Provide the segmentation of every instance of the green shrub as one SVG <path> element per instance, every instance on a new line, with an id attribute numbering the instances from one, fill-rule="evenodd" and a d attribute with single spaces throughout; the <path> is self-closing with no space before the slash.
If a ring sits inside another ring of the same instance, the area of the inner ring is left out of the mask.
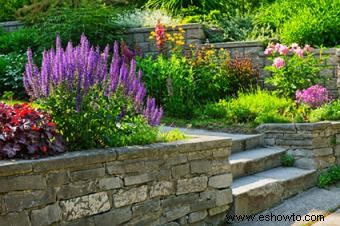
<path id="1" fill-rule="evenodd" d="M 64 8 L 49 11 L 49 12 L 41 14 L 39 18 L 35 23 L 34 27 L 38 30 L 39 35 L 38 40 L 41 52 L 45 48 L 50 48 L 52 43 L 54 42 L 54 38 L 59 34 L 62 40 L 66 41 L 70 40 L 74 43 L 78 43 L 80 35 L 84 33 L 94 45 L 98 45 L 103 47 L 108 43 L 112 43 L 121 37 L 119 36 L 121 29 L 112 21 L 112 17 L 118 13 L 122 9 L 103 6 L 90 6 L 86 7 L 82 7 L 74 9 Z"/>
<path id="2" fill-rule="evenodd" d="M 14 97 L 17 98 L 21 99 L 25 97 L 25 93 L 22 80 L 23 76 L 23 73 L 25 69 L 26 57 L 24 54 L 20 54 L 12 53 L 11 54 L 5 55 L 0 55 L 0 96 L 4 94 L 4 92 L 9 91 L 13 92 L 14 93 Z"/>
<path id="3" fill-rule="evenodd" d="M 0 53 L 5 54 L 11 53 L 12 52 L 21 53 L 25 52 L 28 48 L 30 48 L 34 50 L 38 48 L 39 45 L 38 40 L 38 32 L 36 29 L 28 28 L 25 28 L 12 32 L 5 33 L 1 35 L 0 36 Z"/>
<path id="4" fill-rule="evenodd" d="M 332 103 L 324 105 L 316 109 L 311 111 L 309 115 L 309 120 L 312 122 L 316 122 L 326 120 L 334 120 L 332 121 L 340 120 L 340 100 L 336 100 L 332 102 Z"/>
<path id="5" fill-rule="evenodd" d="M 255 23 L 257 26 L 264 27 L 271 26 L 269 27 L 279 34 L 281 41 L 288 44 L 294 43 L 315 45 L 318 46 L 327 46 L 332 47 L 338 44 L 340 39 L 340 33 L 339 29 L 340 23 L 340 2 L 337 0 L 278 0 L 271 4 L 260 7 L 255 17 Z"/>
<path id="6" fill-rule="evenodd" d="M 164 107 L 166 114 L 174 116 L 188 118 L 192 117 L 194 106 L 197 101 L 194 92 L 194 81 L 193 72 L 186 58 L 175 54 L 174 54 L 169 58 L 159 55 L 155 60 L 151 57 L 141 58 L 137 60 L 139 68 L 143 71 L 143 78 L 149 94 L 156 98 L 157 102 L 161 103 Z"/>
<path id="7" fill-rule="evenodd" d="M 267 91 L 258 90 L 253 93 L 249 93 L 245 94 L 241 93 L 238 97 L 233 99 L 229 101 L 222 100 L 215 104 L 211 104 L 207 105 L 204 112 L 205 116 L 210 117 L 222 117 L 224 114 L 224 119 L 225 119 L 232 123 L 250 123 L 254 125 L 258 125 L 262 123 L 276 123 L 289 122 L 293 120 L 293 116 L 289 115 L 288 111 L 289 112 L 293 104 L 294 104 L 292 100 L 285 98 L 279 97 L 272 93 Z"/>
<path id="8" fill-rule="evenodd" d="M 326 171 L 322 173 L 321 174 L 318 179 L 318 183 L 317 183 L 319 187 L 323 188 L 327 186 L 331 185 L 339 181 L 340 181 L 340 165 L 335 165 L 333 166 L 332 166 Z"/>
<path id="9" fill-rule="evenodd" d="M 293 155 L 289 154 L 285 154 L 282 159 L 281 162 L 283 166 L 288 167 L 292 167 L 294 165 L 295 161 L 295 157 Z"/>
<path id="10" fill-rule="evenodd" d="M 166 142 L 170 142 L 179 140 L 183 140 L 187 138 L 185 136 L 179 129 L 175 129 L 167 132 L 160 132 L 159 136 L 160 141 Z"/>
<path id="11" fill-rule="evenodd" d="M 265 83 L 270 85 L 274 87 L 276 92 L 281 96 L 285 96 L 289 97 L 294 98 L 297 90 L 305 89 L 318 83 L 323 81 L 322 80 L 319 75 L 320 71 L 323 67 L 324 56 L 323 58 L 321 53 L 319 58 L 316 58 L 313 53 L 298 46 L 293 48 L 290 48 L 287 46 L 279 44 L 274 45 L 271 42 L 265 51 L 271 54 L 267 58 L 273 62 L 273 64 L 264 68 L 273 74 L 265 79 Z M 282 53 L 278 53 L 275 46 L 287 49 Z M 292 53 L 292 56 L 287 54 Z"/>
<path id="12" fill-rule="evenodd" d="M 6 21 L 15 20 L 16 18 L 16 10 L 22 7 L 26 4 L 29 4 L 33 1 L 29 0 L 0 0 L 0 22 L 2 21 Z"/>

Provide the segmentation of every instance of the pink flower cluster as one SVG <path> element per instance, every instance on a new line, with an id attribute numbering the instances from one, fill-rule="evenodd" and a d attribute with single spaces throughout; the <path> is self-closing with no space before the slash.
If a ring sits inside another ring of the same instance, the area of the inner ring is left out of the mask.
<path id="1" fill-rule="evenodd" d="M 328 90 L 324 87 L 319 85 L 315 85 L 308 88 L 301 91 L 302 90 L 297 90 L 296 93 L 296 102 L 299 104 L 305 104 L 313 108 L 317 108 L 321 106 L 326 103 L 329 103 L 332 99 L 331 95 Z"/>
<path id="2" fill-rule="evenodd" d="M 305 53 L 306 52 L 310 52 L 313 50 L 311 46 L 309 45 L 305 45 L 304 48 L 302 48 L 296 43 L 294 43 L 289 47 L 285 45 L 278 43 L 277 44 L 269 43 L 265 51 L 264 52 L 265 55 L 273 55 L 271 56 L 279 55 L 284 56 L 290 53 L 296 54 L 298 57 L 303 58 Z M 283 58 L 279 57 L 278 57 L 276 58 L 275 58 L 272 65 L 278 69 L 282 68 L 285 66 L 285 62 Z"/>

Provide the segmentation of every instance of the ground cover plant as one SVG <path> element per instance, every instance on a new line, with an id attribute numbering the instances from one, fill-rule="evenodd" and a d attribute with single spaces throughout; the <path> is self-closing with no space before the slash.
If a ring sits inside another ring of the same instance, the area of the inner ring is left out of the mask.
<path id="1" fill-rule="evenodd" d="M 1 103 L 0 104 L 0 159 L 9 158 L 37 158 L 43 156 L 53 155 L 59 153 L 64 152 L 65 149 L 61 135 L 57 132 L 55 123 L 52 121 L 52 117 L 44 111 L 34 109 L 27 104 L 16 104 L 11 106 Z"/>
<path id="2" fill-rule="evenodd" d="M 339 181 L 340 181 L 340 165 L 336 165 L 332 166 L 326 171 L 322 173 L 321 174 L 318 179 L 318 186 L 322 188 L 329 186 Z"/>

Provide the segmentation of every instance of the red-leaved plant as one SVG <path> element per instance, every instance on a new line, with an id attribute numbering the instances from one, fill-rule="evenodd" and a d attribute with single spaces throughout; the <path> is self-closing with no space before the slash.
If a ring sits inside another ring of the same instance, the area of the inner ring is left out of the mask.
<path id="1" fill-rule="evenodd" d="M 0 103 L 0 159 L 9 158 L 36 158 L 42 156 L 55 155 L 53 154 L 64 152 L 65 149 L 63 144 L 61 135 L 56 130 L 56 125 L 52 122 L 52 118 L 46 113 L 40 110 L 34 109 L 27 104 L 18 104 L 11 106 Z"/>

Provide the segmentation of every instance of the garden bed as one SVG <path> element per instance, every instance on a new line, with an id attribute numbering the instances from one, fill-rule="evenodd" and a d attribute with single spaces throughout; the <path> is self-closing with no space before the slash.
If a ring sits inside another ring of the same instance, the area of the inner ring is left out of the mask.
<path id="1" fill-rule="evenodd" d="M 69 225 L 75 224 L 86 225 L 93 223 L 97 225 L 128 224 L 162 224 L 183 221 L 187 223 L 202 222 L 217 224 L 223 220 L 232 200 L 230 187 L 232 179 L 228 158 L 230 152 L 231 140 L 222 138 L 210 137 L 193 137 L 192 139 L 168 143 L 162 143 L 143 146 L 137 146 L 66 153 L 58 156 L 37 160 L 0 161 L 0 222 L 6 225 L 49 225 L 53 223 Z"/>

